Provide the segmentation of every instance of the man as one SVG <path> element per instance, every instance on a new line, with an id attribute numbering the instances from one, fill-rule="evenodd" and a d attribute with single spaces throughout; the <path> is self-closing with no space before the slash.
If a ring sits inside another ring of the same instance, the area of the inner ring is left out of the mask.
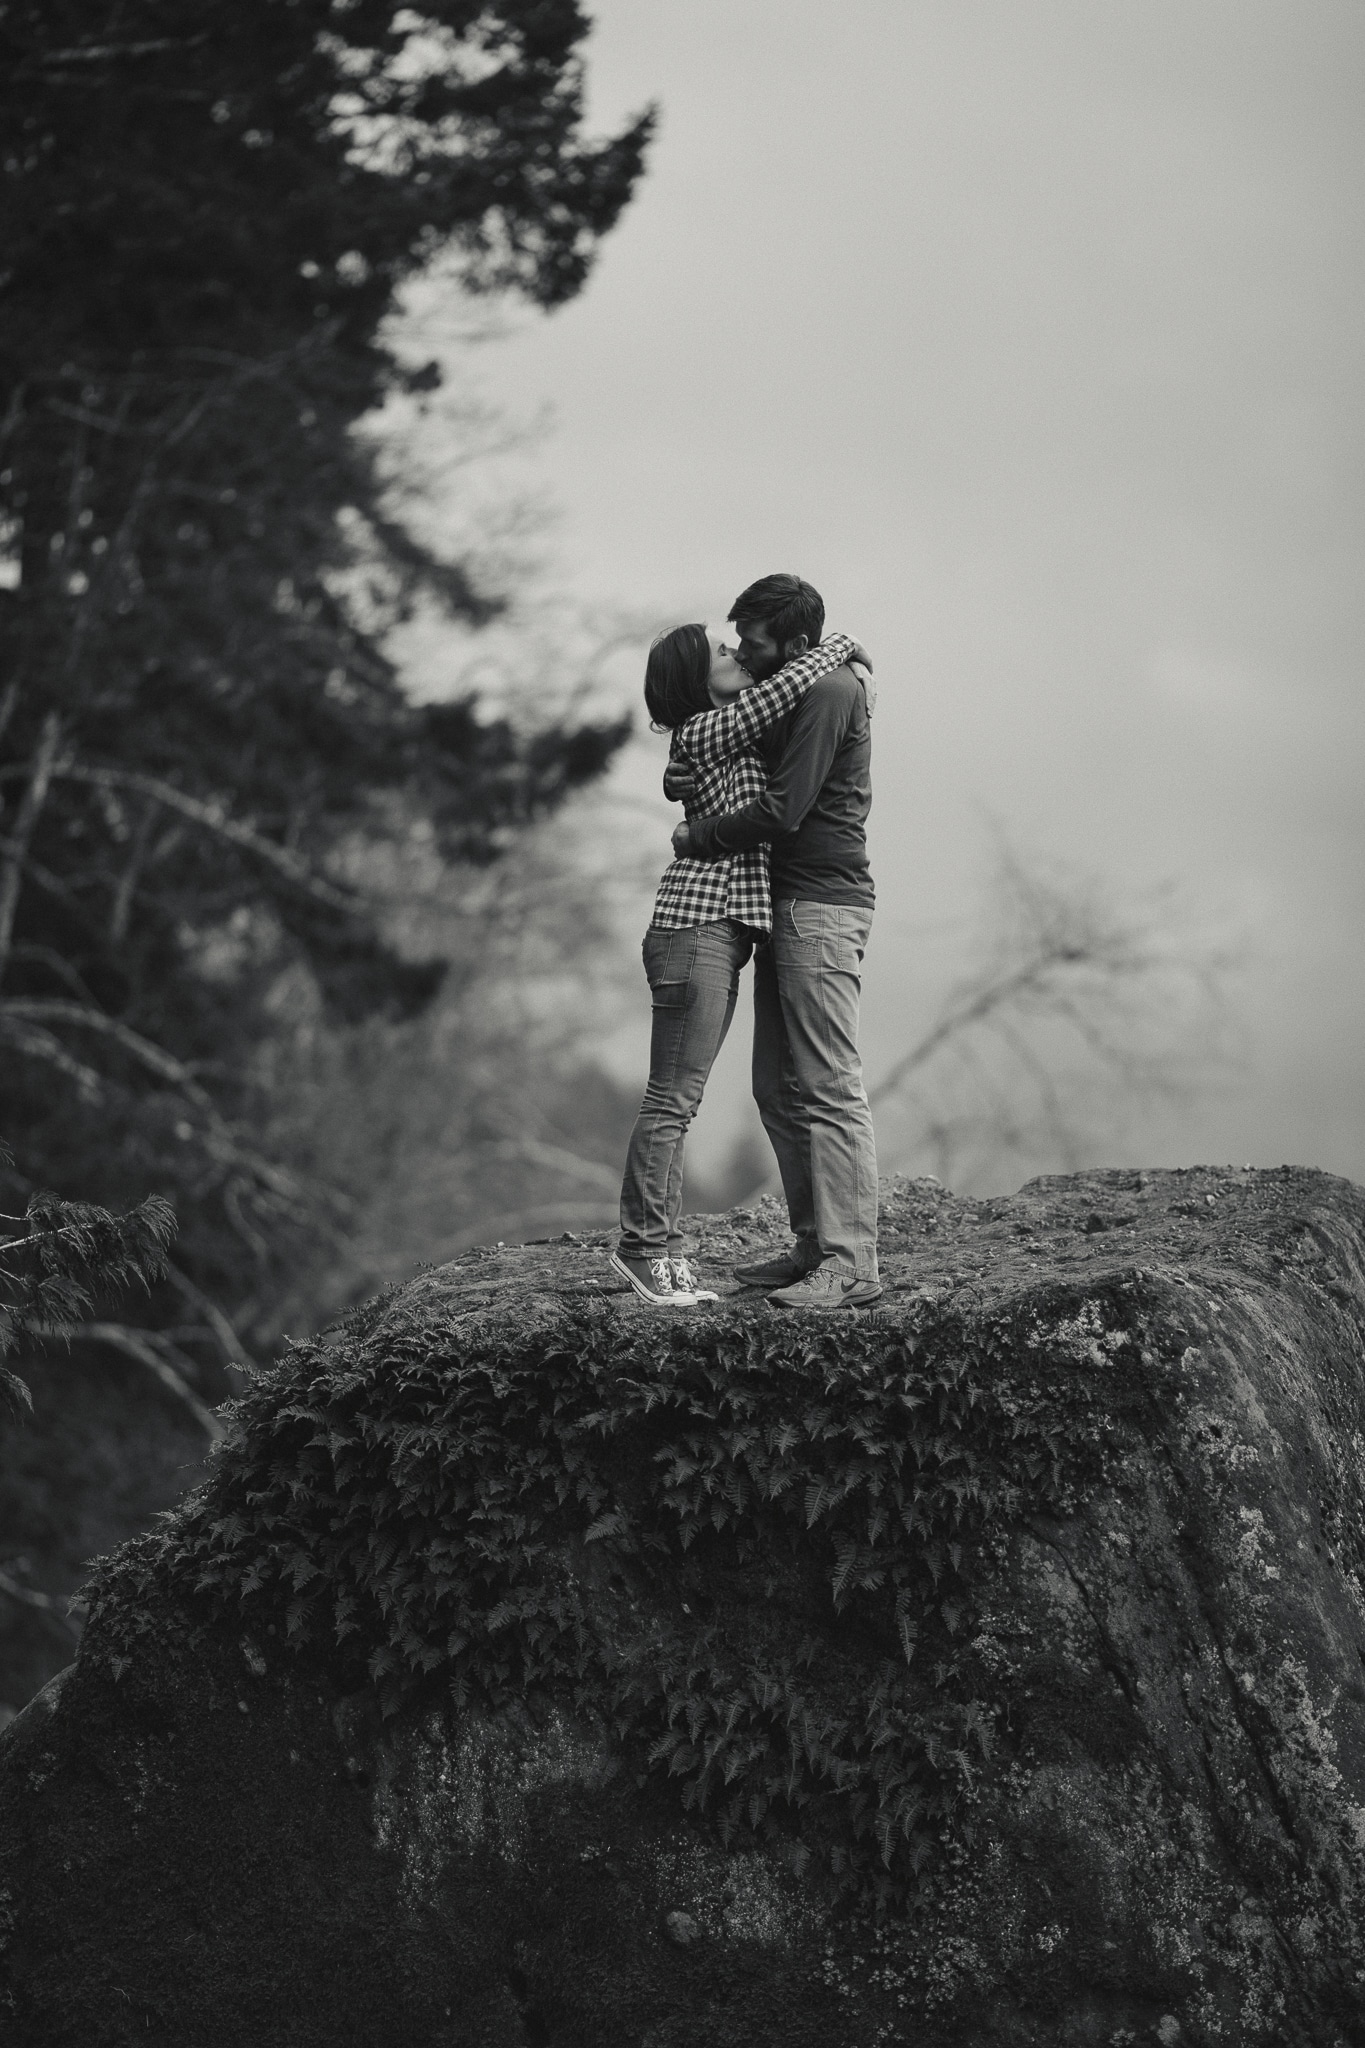
<path id="1" fill-rule="evenodd" d="M 676 856 L 715 859 L 770 842 L 773 937 L 755 956 L 754 1096 L 777 1159 L 796 1242 L 791 1253 L 766 1264 L 736 1268 L 741 1283 L 770 1289 L 769 1299 L 781 1307 L 827 1309 L 871 1303 L 882 1293 L 877 1270 L 877 1173 L 874 1138 L 858 1050 L 859 972 L 872 921 L 874 890 L 867 859 L 865 825 L 870 808 L 870 706 L 864 684 L 845 666 L 820 679 L 774 737 L 766 793 L 740 810 L 682 824 L 672 834 Z M 759 682 L 821 640 L 824 604 L 812 586 L 792 574 L 774 574 L 747 587 L 728 614 L 740 634 L 738 661 Z M 675 779 L 665 783 L 669 796 L 681 794 Z"/>

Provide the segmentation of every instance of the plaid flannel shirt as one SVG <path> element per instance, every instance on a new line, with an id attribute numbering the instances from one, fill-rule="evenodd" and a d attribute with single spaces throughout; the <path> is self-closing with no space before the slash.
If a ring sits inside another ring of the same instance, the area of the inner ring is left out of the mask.
<path id="1" fill-rule="evenodd" d="M 757 740 L 792 711 L 819 677 L 832 672 L 852 656 L 858 643 L 842 634 L 830 636 L 763 682 L 747 687 L 726 705 L 696 715 L 672 732 L 669 760 L 692 768 L 697 788 L 685 808 L 687 818 L 708 817 L 743 808 L 763 795 L 767 781 L 766 765 L 756 749 Z M 731 918 L 766 933 L 772 927 L 768 847 L 764 845 L 710 862 L 686 857 L 673 862 L 661 878 L 651 925 L 662 928 L 679 928 Z"/>

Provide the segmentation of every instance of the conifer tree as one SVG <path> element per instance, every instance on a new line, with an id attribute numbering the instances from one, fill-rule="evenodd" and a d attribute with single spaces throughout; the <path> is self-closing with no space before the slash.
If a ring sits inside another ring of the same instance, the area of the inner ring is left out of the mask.
<path id="1" fill-rule="evenodd" d="M 364 848 L 423 825 L 449 859 L 491 861 L 512 834 L 604 769 L 625 727 L 555 719 L 531 733 L 462 700 L 414 707 L 385 655 L 384 627 L 423 591 L 472 625 L 494 616 L 505 596 L 423 544 L 394 511 L 358 423 L 395 390 L 437 382 L 436 366 L 412 372 L 385 343 L 401 284 L 443 253 L 473 291 L 517 291 L 547 309 L 573 296 L 640 174 L 651 116 L 598 143 L 582 135 L 581 10 L 570 0 L 431 0 L 419 10 L 374 0 L 13 0 L 0 11 L 0 660 L 0 1118 L 16 1159 L 0 1180 L 0 1206 L 19 1213 L 37 1188 L 122 1209 L 164 1190 L 178 1210 L 177 1313 L 257 1315 L 293 1233 L 317 1226 L 315 1197 L 253 1143 L 252 1054 L 271 1034 L 270 995 L 289 963 L 309 975 L 331 1018 L 413 1012 L 438 986 L 442 963 L 399 958 L 361 884 Z"/>

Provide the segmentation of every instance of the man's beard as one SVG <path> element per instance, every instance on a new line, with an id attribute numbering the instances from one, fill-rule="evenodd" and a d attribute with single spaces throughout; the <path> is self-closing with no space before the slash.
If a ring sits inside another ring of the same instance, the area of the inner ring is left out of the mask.
<path id="1" fill-rule="evenodd" d="M 766 681 L 778 672 L 785 664 L 786 656 L 782 649 L 771 655 L 757 655 L 740 664 L 755 683 Z"/>

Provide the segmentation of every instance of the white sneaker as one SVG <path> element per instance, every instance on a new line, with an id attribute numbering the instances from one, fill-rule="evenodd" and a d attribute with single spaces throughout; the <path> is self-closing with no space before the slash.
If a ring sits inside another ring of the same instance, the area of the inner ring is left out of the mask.
<path id="1" fill-rule="evenodd" d="M 675 1287 L 672 1268 L 668 1258 L 629 1258 L 613 1251 L 609 1256 L 609 1265 L 626 1280 L 637 1294 L 653 1307 L 690 1307 L 695 1305 L 697 1298 L 692 1292 Z"/>
<path id="2" fill-rule="evenodd" d="M 716 1291 L 701 1287 L 692 1273 L 689 1262 L 685 1259 L 671 1259 L 672 1280 L 675 1293 L 680 1290 L 690 1295 L 695 1302 L 717 1301 L 721 1298 Z"/>

